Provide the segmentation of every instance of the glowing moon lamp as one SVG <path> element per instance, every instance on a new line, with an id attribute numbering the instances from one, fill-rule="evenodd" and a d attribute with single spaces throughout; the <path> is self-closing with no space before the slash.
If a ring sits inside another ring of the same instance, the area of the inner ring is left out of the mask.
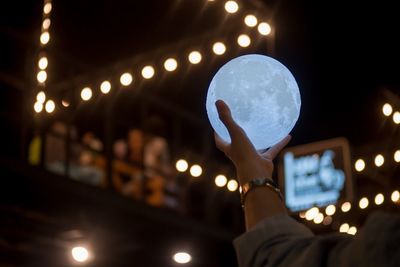
<path id="1" fill-rule="evenodd" d="M 227 130 L 223 124 L 219 119 L 215 104 L 217 100 L 224 100 L 230 108 L 234 119 L 245 131 L 253 144 L 257 150 L 262 150 L 270 147 L 277 143 L 289 134 L 293 128 L 299 117 L 301 104 L 301 100 L 298 86 L 291 72 L 282 64 L 276 60 L 267 56 L 255 54 L 251 54 L 238 57 L 231 60 L 221 67 L 213 78 L 209 87 L 206 102 L 206 107 L 209 120 L 216 133 L 225 141 L 230 142 L 230 138 Z"/>

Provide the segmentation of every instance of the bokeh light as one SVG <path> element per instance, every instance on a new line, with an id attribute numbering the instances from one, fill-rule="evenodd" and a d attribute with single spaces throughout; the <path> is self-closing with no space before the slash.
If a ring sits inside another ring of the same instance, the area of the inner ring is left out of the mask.
<path id="1" fill-rule="evenodd" d="M 365 168 L 365 161 L 362 159 L 358 159 L 355 163 L 355 168 L 357 172 L 360 172 L 364 170 Z"/>
<path id="2" fill-rule="evenodd" d="M 38 72 L 37 77 L 37 81 L 40 83 L 44 83 L 47 79 L 47 72 L 43 70 L 42 70 Z"/>
<path id="3" fill-rule="evenodd" d="M 341 206 L 341 208 L 342 212 L 346 213 L 346 212 L 350 211 L 351 207 L 351 203 L 349 202 L 344 202 Z"/>
<path id="4" fill-rule="evenodd" d="M 42 91 L 38 92 L 38 93 L 36 97 L 36 100 L 41 103 L 43 104 L 45 102 L 46 98 L 46 94 Z"/>
<path id="5" fill-rule="evenodd" d="M 385 116 L 390 116 L 392 114 L 393 110 L 392 106 L 388 103 L 385 103 L 382 108 L 382 111 Z"/>
<path id="6" fill-rule="evenodd" d="M 50 36 L 49 32 L 46 31 L 42 33 L 40 37 L 40 43 L 43 45 L 49 44 L 48 43 L 50 40 Z"/>
<path id="7" fill-rule="evenodd" d="M 85 247 L 81 247 L 79 246 L 80 247 L 75 247 L 71 250 L 72 258 L 76 261 L 82 263 L 82 262 L 86 262 L 89 258 L 89 252 Z"/>
<path id="8" fill-rule="evenodd" d="M 176 263 L 183 264 L 189 263 L 190 262 L 192 258 L 190 254 L 186 252 L 178 252 L 174 254 L 173 259 Z"/>
<path id="9" fill-rule="evenodd" d="M 266 22 L 263 22 L 258 25 L 258 30 L 260 34 L 266 36 L 270 34 L 272 30 L 271 26 Z"/>
<path id="10" fill-rule="evenodd" d="M 396 190 L 392 192 L 391 196 L 391 200 L 394 202 L 398 202 L 400 199 L 400 192 L 397 190 Z"/>
<path id="11" fill-rule="evenodd" d="M 393 115 L 393 122 L 396 124 L 400 124 L 400 112 L 396 111 Z"/>
<path id="12" fill-rule="evenodd" d="M 108 94 L 111 90 L 111 83 L 107 80 L 106 80 L 102 82 L 100 86 L 100 89 L 103 94 Z"/>
<path id="13" fill-rule="evenodd" d="M 221 175 L 217 175 L 215 178 L 215 182 L 216 186 L 220 187 L 224 187 L 227 183 L 227 179 L 225 175 L 219 174 Z"/>
<path id="14" fill-rule="evenodd" d="M 237 181 L 233 179 L 231 180 L 229 180 L 228 184 L 227 182 L 227 187 L 229 191 L 233 192 L 237 190 L 239 186 Z"/>
<path id="15" fill-rule="evenodd" d="M 176 163 L 175 165 L 178 172 L 185 172 L 188 168 L 188 163 L 187 161 L 183 159 L 179 159 Z"/>
<path id="16" fill-rule="evenodd" d="M 384 200 L 384 195 L 381 193 L 380 193 L 376 195 L 375 198 L 375 203 L 376 205 L 380 205 L 383 204 Z"/>
<path id="17" fill-rule="evenodd" d="M 340 232 L 343 233 L 347 233 L 350 227 L 349 224 L 345 223 L 341 225 L 339 229 Z"/>
<path id="18" fill-rule="evenodd" d="M 195 64 L 197 64 L 201 62 L 202 58 L 202 56 L 200 52 L 198 51 L 193 51 L 189 54 L 188 58 L 190 63 Z"/>
<path id="19" fill-rule="evenodd" d="M 216 42 L 215 44 L 214 42 L 213 48 L 213 52 L 217 55 L 221 55 L 225 53 L 226 51 L 226 46 L 221 42 Z"/>
<path id="20" fill-rule="evenodd" d="M 45 105 L 45 109 L 47 113 L 50 113 L 54 112 L 55 108 L 55 102 L 52 100 L 48 100 Z"/>
<path id="21" fill-rule="evenodd" d="M 201 166 L 200 166 L 196 164 L 192 166 L 191 166 L 190 170 L 190 174 L 194 177 L 198 177 L 201 176 L 202 172 L 202 170 Z"/>
<path id="22" fill-rule="evenodd" d="M 247 47 L 251 44 L 251 40 L 249 36 L 245 34 L 243 34 L 239 36 L 237 40 L 238 44 L 242 47 Z"/>
<path id="23" fill-rule="evenodd" d="M 143 78 L 148 79 L 150 79 L 154 76 L 155 72 L 155 68 L 149 65 L 147 66 L 145 66 L 142 70 L 141 75 L 142 73 Z"/>
<path id="24" fill-rule="evenodd" d="M 255 27 L 257 25 L 258 21 L 256 17 L 256 16 L 249 14 L 251 15 L 247 15 L 244 20 L 245 24 L 249 27 Z"/>
<path id="25" fill-rule="evenodd" d="M 127 73 L 123 73 L 120 77 L 120 83 L 124 86 L 128 86 L 132 83 L 133 79 L 132 75 L 130 73 L 126 72 Z"/>
<path id="26" fill-rule="evenodd" d="M 34 110 L 36 113 L 40 113 L 43 109 L 43 103 L 42 103 L 38 101 L 36 102 L 35 102 L 34 106 Z"/>
<path id="27" fill-rule="evenodd" d="M 48 65 L 48 61 L 47 57 L 43 56 L 45 57 L 41 57 L 38 62 L 38 65 L 39 69 L 43 70 L 47 68 Z"/>
<path id="28" fill-rule="evenodd" d="M 164 63 L 164 67 L 167 71 L 171 72 L 177 69 L 178 65 L 177 61 L 175 61 L 177 60 L 173 58 L 170 58 L 166 59 Z"/>
<path id="29" fill-rule="evenodd" d="M 364 209 L 368 207 L 369 203 L 368 198 L 364 197 L 360 199 L 359 203 L 359 207 L 362 209 Z"/>
<path id="30" fill-rule="evenodd" d="M 237 12 L 239 9 L 238 3 L 235 1 L 227 1 L 225 4 L 225 9 L 227 12 L 232 14 Z"/>
<path id="31" fill-rule="evenodd" d="M 81 99 L 85 101 L 86 101 L 90 100 L 92 96 L 92 92 L 91 88 L 87 87 L 86 87 L 82 89 L 81 92 Z"/>
<path id="32" fill-rule="evenodd" d="M 335 214 L 336 210 L 336 209 L 335 205 L 330 205 L 326 207 L 325 211 L 326 215 L 330 215 L 331 216 Z"/>
<path id="33" fill-rule="evenodd" d="M 379 154 L 377 156 L 376 154 L 376 158 L 375 156 L 374 162 L 377 167 L 381 167 L 384 163 L 384 159 L 383 155 Z"/>

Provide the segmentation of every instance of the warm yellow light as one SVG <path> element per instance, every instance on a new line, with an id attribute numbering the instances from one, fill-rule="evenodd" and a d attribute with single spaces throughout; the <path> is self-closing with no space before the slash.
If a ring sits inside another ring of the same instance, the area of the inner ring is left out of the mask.
<path id="1" fill-rule="evenodd" d="M 89 258 L 89 251 L 84 247 L 74 247 L 71 251 L 72 256 L 75 261 L 80 262 L 86 262 Z"/>
<path id="2" fill-rule="evenodd" d="M 42 33 L 40 37 L 40 41 L 42 45 L 44 45 L 48 44 L 49 40 L 50 40 L 50 36 L 49 32 L 46 31 Z"/>
<path id="3" fill-rule="evenodd" d="M 322 213 L 318 213 L 317 215 L 313 220 L 315 224 L 319 224 L 323 222 L 324 218 L 324 215 Z"/>
<path id="4" fill-rule="evenodd" d="M 377 167 L 381 167 L 384 163 L 384 159 L 383 155 L 379 154 L 375 157 L 374 162 Z"/>
<path id="5" fill-rule="evenodd" d="M 225 9 L 227 12 L 232 14 L 237 12 L 239 8 L 239 7 L 236 1 L 227 1 L 225 4 Z"/>
<path id="6" fill-rule="evenodd" d="M 46 3 L 44 6 L 43 10 L 44 14 L 49 14 L 51 12 L 52 8 L 52 4 L 49 2 L 50 3 Z"/>
<path id="7" fill-rule="evenodd" d="M 38 67 L 42 70 L 46 69 L 48 65 L 48 61 L 47 57 L 41 57 L 38 62 Z"/>
<path id="8" fill-rule="evenodd" d="M 342 212 L 346 213 L 346 212 L 350 211 L 351 207 L 351 203 L 349 202 L 344 202 L 341 206 L 341 208 Z"/>
<path id="9" fill-rule="evenodd" d="M 340 232 L 343 233 L 347 233 L 350 227 L 349 228 L 349 224 L 345 223 L 341 225 L 339 229 Z"/>
<path id="10" fill-rule="evenodd" d="M 365 168 L 365 161 L 362 159 L 358 159 L 355 163 L 355 167 L 356 171 L 360 172 L 364 170 Z"/>
<path id="11" fill-rule="evenodd" d="M 176 263 L 183 264 L 189 263 L 190 262 L 192 258 L 191 255 L 185 252 L 179 252 L 175 254 L 174 253 L 173 259 Z"/>
<path id="12" fill-rule="evenodd" d="M 44 83 L 47 79 L 47 75 L 46 71 L 42 70 L 38 72 L 37 77 L 37 81 L 40 83 Z"/>
<path id="13" fill-rule="evenodd" d="M 225 175 L 219 174 L 221 175 L 217 175 L 215 178 L 215 182 L 216 186 L 220 187 L 224 187 L 227 183 L 227 179 Z"/>
<path id="14" fill-rule="evenodd" d="M 50 100 L 48 100 L 45 105 L 45 108 L 46 112 L 51 113 L 55 110 L 55 105 L 54 101 Z"/>
<path id="15" fill-rule="evenodd" d="M 385 103 L 382 108 L 382 111 L 385 116 L 390 116 L 392 114 L 393 110 L 392 106 L 388 103 Z"/>
<path id="16" fill-rule="evenodd" d="M 331 216 L 326 216 L 323 221 L 323 224 L 326 225 L 330 225 L 331 224 L 333 220 Z"/>
<path id="17" fill-rule="evenodd" d="M 393 115 L 393 120 L 395 124 L 400 124 L 400 112 L 396 111 Z"/>
<path id="18" fill-rule="evenodd" d="M 368 199 L 365 197 L 364 197 L 360 199 L 359 203 L 359 207 L 362 209 L 364 209 L 368 207 L 369 203 Z"/>
<path id="19" fill-rule="evenodd" d="M 396 163 L 400 162 L 400 150 L 397 150 L 396 152 L 395 150 L 394 157 L 395 162 L 398 162 Z"/>
<path id="20" fill-rule="evenodd" d="M 306 220 L 310 221 L 314 219 L 319 213 L 319 209 L 316 207 L 314 207 L 306 211 L 305 216 Z"/>
<path id="21" fill-rule="evenodd" d="M 233 192 L 237 190 L 239 185 L 238 186 L 238 182 L 237 181 L 232 179 L 233 180 L 231 180 L 227 183 L 227 187 L 229 191 Z"/>
<path id="22" fill-rule="evenodd" d="M 92 96 L 92 92 L 91 88 L 87 87 L 86 87 L 82 89 L 81 92 L 81 99 L 85 101 L 86 101 L 90 100 Z"/>
<path id="23" fill-rule="evenodd" d="M 100 89 L 103 94 L 108 94 L 111 90 L 111 83 L 107 80 L 106 80 L 102 82 L 100 86 Z"/>
<path id="24" fill-rule="evenodd" d="M 176 60 L 177 59 L 172 58 L 168 58 L 164 63 L 164 67 L 167 71 L 171 72 L 177 69 L 178 64 Z"/>
<path id="25" fill-rule="evenodd" d="M 251 40 L 249 36 L 245 34 L 243 34 L 239 36 L 237 40 L 238 44 L 242 47 L 247 47 L 251 44 Z"/>
<path id="26" fill-rule="evenodd" d="M 126 72 L 127 73 L 123 73 L 120 77 L 120 83 L 124 86 L 128 86 L 132 83 L 133 79 L 132 75 L 130 73 Z"/>
<path id="27" fill-rule="evenodd" d="M 202 174 L 202 170 L 201 166 L 197 165 L 196 163 L 195 165 L 191 166 L 190 170 L 190 174 L 194 177 L 198 177 Z"/>
<path id="28" fill-rule="evenodd" d="M 353 227 L 350 227 L 348 231 L 346 232 L 351 235 L 355 235 L 357 232 L 357 228 L 355 226 L 351 226 Z"/>
<path id="29" fill-rule="evenodd" d="M 152 66 L 148 65 L 143 68 L 141 73 L 142 73 L 143 78 L 147 79 L 151 79 L 154 76 L 155 72 L 154 68 Z"/>
<path id="30" fill-rule="evenodd" d="M 37 102 L 44 104 L 43 103 L 45 102 L 46 98 L 46 96 L 44 92 L 42 91 L 38 92 L 38 93 L 36 97 Z"/>
<path id="31" fill-rule="evenodd" d="M 220 55 L 224 54 L 226 50 L 226 46 L 221 42 L 218 42 L 214 43 L 213 47 L 213 51 L 216 55 Z"/>
<path id="32" fill-rule="evenodd" d="M 42 103 L 38 101 L 36 102 L 35 102 L 34 106 L 34 110 L 36 113 L 40 113 L 43 109 L 43 103 Z"/>
<path id="33" fill-rule="evenodd" d="M 270 25 L 266 22 L 263 22 L 258 25 L 258 30 L 260 34 L 266 36 L 270 34 L 272 30 Z"/>
<path id="34" fill-rule="evenodd" d="M 188 163 L 187 161 L 183 159 L 179 159 L 176 163 L 175 165 L 178 172 L 185 172 L 188 168 Z"/>
<path id="35" fill-rule="evenodd" d="M 254 27 L 256 26 L 258 22 L 257 18 L 253 15 L 247 15 L 244 20 L 245 24 L 249 27 Z"/>
<path id="36" fill-rule="evenodd" d="M 69 107 L 70 105 L 70 103 L 68 101 L 64 100 L 62 100 L 62 105 L 65 107 Z"/>
<path id="37" fill-rule="evenodd" d="M 202 56 L 200 52 L 196 51 L 192 51 L 189 55 L 188 57 L 189 61 L 193 64 L 197 64 L 201 62 L 202 58 Z"/>
<path id="38" fill-rule="evenodd" d="M 47 18 L 43 21 L 42 26 L 43 30 L 48 30 L 51 24 L 51 20 L 48 18 Z"/>
<path id="39" fill-rule="evenodd" d="M 381 193 L 380 193 L 376 195 L 375 198 L 375 204 L 377 205 L 381 205 L 384 201 L 384 195 Z"/>
<path id="40" fill-rule="evenodd" d="M 400 199 L 400 192 L 396 190 L 397 191 L 393 191 L 391 195 L 391 200 L 394 202 L 398 202 Z"/>
<path id="41" fill-rule="evenodd" d="M 300 212 L 299 215 L 299 217 L 303 219 L 306 217 L 306 212 L 302 211 L 304 212 Z"/>
<path id="42" fill-rule="evenodd" d="M 336 207 L 334 205 L 330 205 L 326 207 L 325 211 L 326 215 L 334 215 L 336 211 Z"/>

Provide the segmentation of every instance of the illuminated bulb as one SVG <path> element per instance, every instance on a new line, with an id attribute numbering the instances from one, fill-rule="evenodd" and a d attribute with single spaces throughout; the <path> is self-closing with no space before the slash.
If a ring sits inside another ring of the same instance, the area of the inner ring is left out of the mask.
<path id="1" fill-rule="evenodd" d="M 50 3 L 46 3 L 43 9 L 44 14 L 49 14 L 51 12 L 52 8 L 52 4 Z"/>
<path id="2" fill-rule="evenodd" d="M 34 110 L 36 113 L 40 113 L 43 109 L 43 103 L 36 101 L 38 102 L 35 102 L 34 106 Z"/>
<path id="3" fill-rule="evenodd" d="M 44 83 L 47 79 L 47 75 L 46 71 L 42 70 L 38 72 L 37 77 L 37 81 L 40 83 Z"/>
<path id="4" fill-rule="evenodd" d="M 346 212 L 350 211 L 351 207 L 351 203 L 350 202 L 346 202 L 342 204 L 341 208 L 342 212 L 346 213 Z"/>
<path id="5" fill-rule="evenodd" d="M 332 218 L 331 216 L 326 216 L 323 221 L 323 224 L 326 225 L 330 225 L 331 224 L 333 219 Z"/>
<path id="6" fill-rule="evenodd" d="M 185 252 L 180 252 L 176 253 L 173 257 L 173 260 L 177 263 L 181 264 L 185 264 L 190 262 L 192 258 L 191 255 Z"/>
<path id="7" fill-rule="evenodd" d="M 368 199 L 366 197 L 362 197 L 364 198 L 360 199 L 359 203 L 359 207 L 362 209 L 364 209 L 368 207 L 369 203 Z"/>
<path id="8" fill-rule="evenodd" d="M 42 33 L 40 37 L 40 41 L 42 45 L 44 45 L 48 44 L 49 40 L 50 40 L 50 36 L 49 32 L 46 31 Z"/>
<path id="9" fill-rule="evenodd" d="M 326 207 L 325 211 L 326 215 L 330 215 L 330 216 L 335 214 L 336 210 L 336 207 L 334 205 L 330 205 Z"/>
<path id="10" fill-rule="evenodd" d="M 41 57 L 38 62 L 38 67 L 42 70 L 46 69 L 48 65 L 48 61 L 47 57 Z"/>
<path id="11" fill-rule="evenodd" d="M 393 120 L 395 124 L 400 124 L 400 112 L 396 111 L 393 115 Z"/>
<path id="12" fill-rule="evenodd" d="M 189 61 L 193 64 L 198 64 L 202 60 L 202 56 L 200 52 L 196 51 L 192 51 L 189 55 L 188 57 Z"/>
<path id="13" fill-rule="evenodd" d="M 385 116 L 390 116 L 392 114 L 393 110 L 392 106 L 388 103 L 385 103 L 382 108 L 382 111 Z"/>
<path id="14" fill-rule="evenodd" d="M 381 205 L 384 201 L 384 195 L 381 193 L 380 193 L 376 195 L 375 198 L 375 204 L 377 205 Z"/>
<path id="15" fill-rule="evenodd" d="M 243 34 L 239 36 L 237 40 L 238 44 L 242 47 L 247 47 L 251 44 L 251 40 L 249 36 L 245 34 Z"/>
<path id="16" fill-rule="evenodd" d="M 81 92 L 81 96 L 82 100 L 86 101 L 90 100 L 92 96 L 92 92 L 91 88 L 87 87 L 86 87 L 84 88 L 83 88 Z"/>
<path id="17" fill-rule="evenodd" d="M 306 217 L 306 213 L 304 211 L 299 213 L 299 217 L 303 219 Z"/>
<path id="18" fill-rule="evenodd" d="M 400 162 L 400 150 L 397 150 L 396 152 L 395 150 L 394 157 L 395 162 L 398 162 L 396 163 Z"/>
<path id="19" fill-rule="evenodd" d="M 186 160 L 182 159 L 181 159 L 177 161 L 175 166 L 176 166 L 177 171 L 180 172 L 185 172 L 188 168 L 188 162 Z"/>
<path id="20" fill-rule="evenodd" d="M 231 180 L 227 183 L 227 187 L 229 191 L 233 192 L 237 190 L 238 188 L 238 182 L 235 180 Z"/>
<path id="21" fill-rule="evenodd" d="M 306 211 L 306 212 L 305 216 L 306 220 L 310 221 L 314 219 L 319 213 L 319 209 L 316 207 L 314 207 L 310 209 Z"/>
<path id="22" fill-rule="evenodd" d="M 37 102 L 44 104 L 43 103 L 45 102 L 46 98 L 46 96 L 44 92 L 42 91 L 41 91 L 37 94 L 36 98 Z"/>
<path id="23" fill-rule="evenodd" d="M 266 36 L 270 34 L 272 30 L 270 25 L 266 22 L 263 22 L 258 25 L 258 30 L 260 34 Z"/>
<path id="24" fill-rule="evenodd" d="M 397 191 L 393 191 L 393 193 L 391 195 L 391 200 L 394 202 L 398 202 L 400 199 L 400 192 L 396 190 Z"/>
<path id="25" fill-rule="evenodd" d="M 128 86 L 132 83 L 133 79 L 132 75 L 129 73 L 123 73 L 120 77 L 120 81 L 123 86 Z"/>
<path id="26" fill-rule="evenodd" d="M 384 163 L 384 157 L 380 154 L 379 154 L 375 157 L 374 162 L 377 167 L 381 167 Z"/>
<path id="27" fill-rule="evenodd" d="M 323 222 L 324 218 L 324 215 L 322 213 L 318 213 L 317 215 L 313 220 L 315 224 L 319 224 Z"/>
<path id="28" fill-rule="evenodd" d="M 43 30 L 48 30 L 51 24 L 51 20 L 48 18 L 47 18 L 43 21 L 42 26 Z"/>
<path id="29" fill-rule="evenodd" d="M 216 42 L 213 46 L 213 51 L 216 55 L 220 55 L 224 54 L 226 50 L 226 46 L 221 42 Z"/>
<path id="30" fill-rule="evenodd" d="M 227 12 L 232 14 L 237 12 L 239 8 L 239 7 L 236 1 L 227 1 L 225 4 L 225 9 Z"/>
<path id="31" fill-rule="evenodd" d="M 365 168 L 365 161 L 362 159 L 358 159 L 355 163 L 355 167 L 356 171 L 360 172 L 364 170 Z"/>
<path id="32" fill-rule="evenodd" d="M 84 247 L 74 247 L 71 251 L 72 256 L 75 261 L 79 262 L 83 262 L 87 261 L 89 257 L 89 253 L 87 249 Z"/>
<path id="33" fill-rule="evenodd" d="M 254 27 L 256 26 L 258 22 L 257 18 L 253 15 L 247 15 L 244 20 L 245 24 L 249 27 Z"/>
<path id="34" fill-rule="evenodd" d="M 55 105 L 54 101 L 50 100 L 48 100 L 45 105 L 45 108 L 46 112 L 51 113 L 55 110 Z"/>
<path id="35" fill-rule="evenodd" d="M 225 175 L 217 175 L 215 178 L 215 182 L 216 186 L 220 187 L 224 187 L 227 183 L 227 179 Z"/>
<path id="36" fill-rule="evenodd" d="M 343 233 L 347 233 L 350 227 L 349 228 L 349 224 L 345 223 L 341 225 L 339 229 L 340 232 Z"/>
<path id="37" fill-rule="evenodd" d="M 103 81 L 100 86 L 100 89 L 103 94 L 108 94 L 110 92 L 111 88 L 111 84 L 110 82 L 106 80 L 107 81 Z"/>
<path id="38" fill-rule="evenodd" d="M 355 226 L 351 226 L 353 227 L 350 227 L 348 231 L 346 232 L 351 235 L 355 235 L 357 232 L 357 228 Z"/>
<path id="39" fill-rule="evenodd" d="M 202 169 L 199 165 L 195 164 L 197 165 L 193 165 L 190 169 L 190 174 L 194 177 L 199 177 L 202 173 Z"/>
<path id="40" fill-rule="evenodd" d="M 70 105 L 70 103 L 68 101 L 64 100 L 62 100 L 62 105 L 65 107 L 69 107 Z"/>
<path id="41" fill-rule="evenodd" d="M 151 79 L 154 76 L 155 72 L 154 68 L 151 66 L 145 66 L 142 70 L 142 74 L 143 78 L 147 79 Z"/>
<path id="42" fill-rule="evenodd" d="M 164 67 L 167 71 L 171 72 L 177 69 L 178 64 L 176 60 L 173 58 L 168 58 L 164 63 Z"/>

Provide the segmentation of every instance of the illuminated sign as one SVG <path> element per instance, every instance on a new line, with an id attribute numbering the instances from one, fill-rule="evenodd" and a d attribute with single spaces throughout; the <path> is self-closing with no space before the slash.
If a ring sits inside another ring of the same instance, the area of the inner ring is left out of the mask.
<path id="1" fill-rule="evenodd" d="M 279 177 L 280 185 L 284 192 L 285 200 L 286 205 L 290 211 L 295 212 L 308 209 L 314 206 L 324 207 L 330 204 L 334 204 L 340 199 L 348 199 L 352 198 L 352 184 L 349 146 L 347 140 L 343 138 L 334 139 L 285 149 L 282 153 L 279 168 Z"/>

